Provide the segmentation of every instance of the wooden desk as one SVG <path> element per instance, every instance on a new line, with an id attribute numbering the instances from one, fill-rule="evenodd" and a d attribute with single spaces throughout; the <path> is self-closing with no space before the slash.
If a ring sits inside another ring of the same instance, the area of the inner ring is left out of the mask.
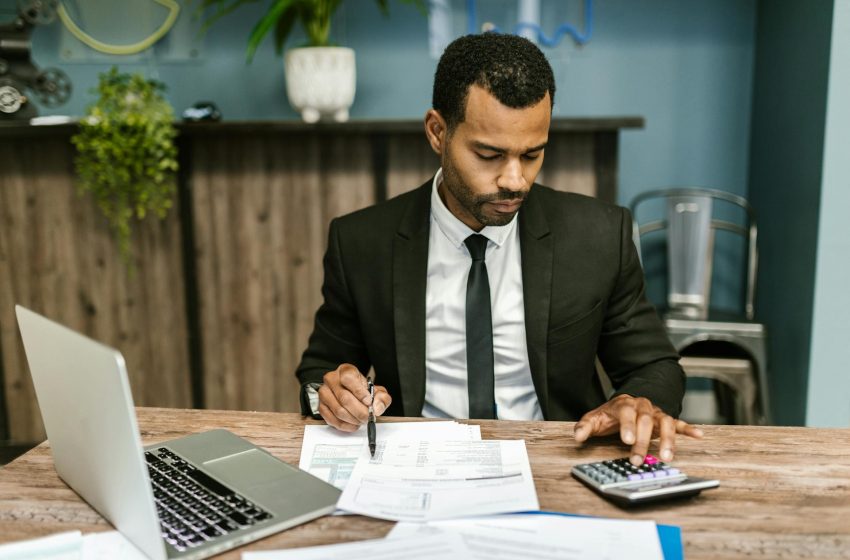
<path id="1" fill-rule="evenodd" d="M 632 519 L 648 519 L 681 526 L 688 559 L 765 558 L 850 558 L 850 430 L 765 427 L 706 426 L 704 441 L 680 440 L 676 464 L 693 475 L 719 478 L 722 486 L 689 501 L 663 504 L 633 511 L 622 510 L 602 500 L 568 474 L 572 464 L 623 456 L 627 450 L 610 437 L 579 447 L 572 441 L 573 423 L 480 421 L 483 439 L 525 439 L 542 509 Z M 0 470 L 0 542 L 36 537 L 76 528 L 84 532 L 109 530 L 110 526 L 57 478 L 47 444 L 43 444 Z M 298 464 L 304 423 L 316 423 L 292 413 L 243 412 L 139 408 L 138 413 L 143 442 L 147 444 L 217 427 L 226 428 L 256 443 L 289 463 Z M 351 517 L 326 517 L 219 556 L 236 560 L 244 549 L 260 550 L 324 544 L 383 537 L 393 523 L 355 516 Z"/>

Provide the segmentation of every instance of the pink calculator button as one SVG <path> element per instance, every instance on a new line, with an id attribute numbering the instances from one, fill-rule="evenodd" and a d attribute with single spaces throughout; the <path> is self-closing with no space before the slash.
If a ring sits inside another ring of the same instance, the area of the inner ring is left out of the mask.
<path id="1" fill-rule="evenodd" d="M 651 455 L 646 455 L 645 458 L 644 463 L 648 465 L 654 465 L 658 463 L 658 459 Z"/>

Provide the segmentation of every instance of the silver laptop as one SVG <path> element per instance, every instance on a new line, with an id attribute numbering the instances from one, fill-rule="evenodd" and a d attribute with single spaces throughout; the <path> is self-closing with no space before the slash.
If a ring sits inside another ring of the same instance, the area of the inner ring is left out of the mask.
<path id="1" fill-rule="evenodd" d="M 226 430 L 212 430 L 142 448 L 124 359 L 120 353 L 18 305 L 16 313 L 57 473 L 65 482 L 151 559 L 181 558 L 204 558 L 333 512 L 341 491 L 313 476 L 283 462 L 262 449 Z"/>

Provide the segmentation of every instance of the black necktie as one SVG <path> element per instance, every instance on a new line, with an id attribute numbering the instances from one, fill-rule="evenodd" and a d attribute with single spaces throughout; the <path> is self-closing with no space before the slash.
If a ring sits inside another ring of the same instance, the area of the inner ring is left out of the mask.
<path id="1" fill-rule="evenodd" d="M 465 243 L 472 257 L 472 261 L 468 278 L 466 300 L 466 330 L 469 418 L 488 419 L 495 419 L 494 374 L 494 363 L 492 325 L 489 282 L 485 260 L 485 253 L 488 241 L 486 237 L 479 234 L 473 234 L 466 239 Z"/>

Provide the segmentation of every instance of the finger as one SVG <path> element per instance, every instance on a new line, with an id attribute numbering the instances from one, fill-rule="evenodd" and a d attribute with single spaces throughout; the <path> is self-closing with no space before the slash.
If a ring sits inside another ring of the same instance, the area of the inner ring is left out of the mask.
<path id="1" fill-rule="evenodd" d="M 654 416 L 654 409 L 647 399 L 636 399 L 637 409 L 637 415 L 635 437 L 634 443 L 631 449 L 631 463 L 636 466 L 643 464 L 646 455 L 648 451 L 655 425 Z"/>
<path id="2" fill-rule="evenodd" d="M 588 413 L 581 418 L 574 426 L 574 440 L 581 443 L 587 440 L 594 432 L 594 421 L 595 413 Z"/>
<path id="3" fill-rule="evenodd" d="M 368 386 L 366 379 L 355 366 L 348 364 L 342 364 L 337 370 L 339 378 L 339 383 L 331 386 L 337 400 L 340 404 L 354 419 L 354 423 L 360 424 L 368 421 L 368 405 L 371 401 L 371 396 L 367 388 Z M 342 418 L 352 423 L 352 419 Z"/>
<path id="4" fill-rule="evenodd" d="M 368 419 L 368 406 L 363 404 L 353 393 L 341 385 L 334 393 L 334 395 L 339 403 L 340 409 L 334 409 L 334 411 L 339 417 L 348 422 L 358 424 L 365 423 Z"/>
<path id="5" fill-rule="evenodd" d="M 368 415 L 368 410 L 361 404 L 344 388 L 337 386 L 335 389 L 324 384 L 318 391 L 320 404 L 324 404 L 333 415 L 341 421 L 357 426 L 365 422 Z M 349 407 L 361 406 L 366 412 L 362 421 L 348 409 Z"/>
<path id="6" fill-rule="evenodd" d="M 389 407 L 392 401 L 392 398 L 384 387 L 375 386 L 375 400 L 373 408 L 374 414 L 377 416 L 381 416 Z"/>
<path id="7" fill-rule="evenodd" d="M 675 450 L 676 424 L 676 420 L 667 415 L 663 415 L 659 422 L 659 433 L 660 437 L 659 448 L 659 456 L 662 461 L 672 461 Z"/>
<path id="8" fill-rule="evenodd" d="M 574 438 L 580 443 L 593 436 L 600 436 L 609 435 L 615 433 L 619 425 L 619 420 L 616 415 L 620 405 L 619 399 L 609 401 L 585 414 L 574 427 Z"/>
<path id="9" fill-rule="evenodd" d="M 581 443 L 595 435 L 601 435 L 606 425 L 605 420 L 609 417 L 599 407 L 585 414 L 574 427 L 574 438 L 577 442 Z"/>
<path id="10" fill-rule="evenodd" d="M 702 438 L 704 436 L 704 432 L 700 429 L 685 422 L 681 420 L 676 420 L 676 432 L 691 437 L 698 439 Z"/>
<path id="11" fill-rule="evenodd" d="M 320 414 L 327 424 L 341 431 L 348 432 L 353 432 L 357 430 L 358 426 L 341 420 L 337 417 L 334 414 L 326 404 L 320 402 L 318 409 Z"/>
<path id="12" fill-rule="evenodd" d="M 637 410 L 633 400 L 620 405 L 617 416 L 620 424 L 620 435 L 622 442 L 630 445 L 634 444 L 636 440 L 636 428 Z"/>
<path id="13" fill-rule="evenodd" d="M 368 388 L 368 384 L 365 376 L 355 367 L 349 364 L 345 364 L 339 367 L 340 375 L 340 384 L 354 396 L 361 404 L 368 405 L 371 401 L 371 395 Z"/>

